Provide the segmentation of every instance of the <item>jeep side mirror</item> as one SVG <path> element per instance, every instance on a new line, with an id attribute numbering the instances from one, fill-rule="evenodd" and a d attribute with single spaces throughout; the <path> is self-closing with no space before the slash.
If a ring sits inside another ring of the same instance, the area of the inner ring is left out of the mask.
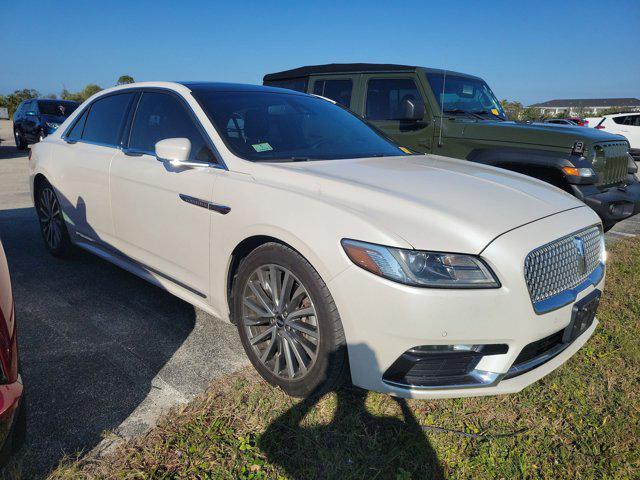
<path id="1" fill-rule="evenodd" d="M 401 111 L 400 120 L 404 120 L 419 121 L 423 119 L 425 112 L 425 108 L 424 104 L 421 99 L 416 99 L 412 96 L 407 96 L 402 100 L 401 107 Z"/>

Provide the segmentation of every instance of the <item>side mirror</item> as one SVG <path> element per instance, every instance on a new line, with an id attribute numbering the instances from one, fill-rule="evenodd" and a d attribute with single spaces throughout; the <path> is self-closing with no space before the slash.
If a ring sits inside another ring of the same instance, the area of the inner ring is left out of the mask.
<path id="1" fill-rule="evenodd" d="M 185 138 L 168 138 L 157 142 L 155 145 L 155 153 L 158 160 L 163 162 L 167 162 L 174 166 L 180 166 L 185 165 L 188 161 L 191 150 L 191 143 L 189 139 Z"/>
<path id="2" fill-rule="evenodd" d="M 416 99 L 412 96 L 407 96 L 402 100 L 401 107 L 401 120 L 419 121 L 423 119 L 425 112 L 425 106 L 421 99 Z"/>

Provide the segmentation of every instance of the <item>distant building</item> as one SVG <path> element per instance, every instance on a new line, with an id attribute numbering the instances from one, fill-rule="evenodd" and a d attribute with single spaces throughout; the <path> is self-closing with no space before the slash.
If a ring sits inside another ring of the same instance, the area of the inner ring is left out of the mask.
<path id="1" fill-rule="evenodd" d="M 597 114 L 601 112 L 612 108 L 629 110 L 631 111 L 640 110 L 640 99 L 636 98 L 599 98 L 595 99 L 556 99 L 541 103 L 532 104 L 529 108 L 539 109 L 541 115 L 556 115 L 562 113 L 570 116 L 589 113 L 592 114 Z"/>

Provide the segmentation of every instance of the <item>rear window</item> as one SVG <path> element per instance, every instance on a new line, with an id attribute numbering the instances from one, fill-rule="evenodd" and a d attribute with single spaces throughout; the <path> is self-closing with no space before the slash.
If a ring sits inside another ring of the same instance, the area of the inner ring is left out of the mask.
<path id="1" fill-rule="evenodd" d="M 128 105 L 134 94 L 132 93 L 127 93 L 123 94 L 113 95 L 96 100 L 92 105 L 85 123 L 82 139 L 88 141 L 103 144 L 110 146 L 116 146 L 119 142 L 120 133 L 122 129 Z"/>
<path id="2" fill-rule="evenodd" d="M 342 105 L 348 108 L 350 107 L 353 83 L 351 79 L 337 79 L 333 80 L 319 80 L 315 82 L 313 93 L 333 100 Z"/>
<path id="3" fill-rule="evenodd" d="M 281 80 L 265 81 L 264 84 L 265 86 L 269 86 L 288 89 L 301 92 L 306 94 L 307 84 L 307 78 L 300 78 L 298 79 L 291 79 Z"/>
<path id="4" fill-rule="evenodd" d="M 46 115 L 63 117 L 67 117 L 76 110 L 79 104 L 75 102 L 62 101 L 48 100 L 42 100 L 38 102 L 38 107 L 40 115 Z"/>

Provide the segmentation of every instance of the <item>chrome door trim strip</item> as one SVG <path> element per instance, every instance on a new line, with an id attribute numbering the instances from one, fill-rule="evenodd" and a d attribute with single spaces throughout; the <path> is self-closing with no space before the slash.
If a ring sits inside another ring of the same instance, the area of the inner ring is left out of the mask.
<path id="1" fill-rule="evenodd" d="M 217 204 L 191 196 L 183 194 L 179 194 L 179 198 L 185 202 L 190 204 L 204 208 L 224 215 L 228 214 L 231 210 L 231 208 L 225 205 Z"/>
<path id="2" fill-rule="evenodd" d="M 74 234 L 90 243 L 92 247 L 100 250 L 107 255 L 111 255 L 133 266 L 160 276 L 178 286 L 202 298 L 208 298 L 205 294 L 194 288 L 156 269 L 145 264 L 126 255 L 103 241 L 96 239 L 76 231 L 75 230 Z M 81 242 L 78 246 L 82 246 Z"/>

